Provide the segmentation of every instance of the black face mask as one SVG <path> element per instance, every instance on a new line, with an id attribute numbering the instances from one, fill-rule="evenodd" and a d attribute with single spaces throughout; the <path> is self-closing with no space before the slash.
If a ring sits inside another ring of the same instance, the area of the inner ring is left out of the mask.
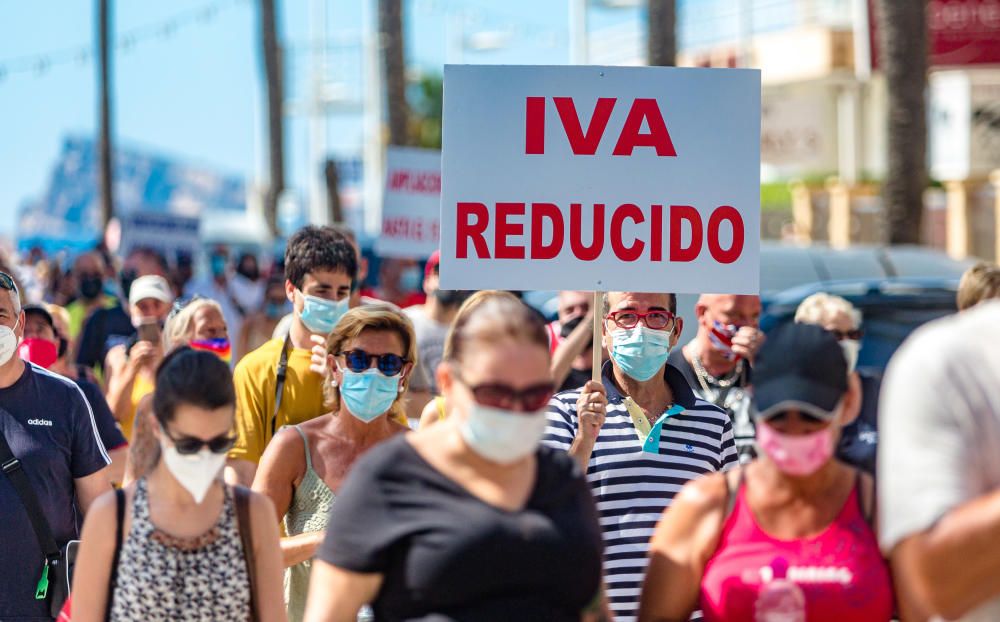
<path id="1" fill-rule="evenodd" d="M 471 296 L 472 292 L 467 290 L 446 290 L 438 289 L 434 291 L 435 298 L 444 306 L 449 307 L 462 304 L 465 300 Z"/>
<path id="2" fill-rule="evenodd" d="M 103 287 L 103 281 L 100 276 L 88 275 L 80 279 L 78 291 L 81 297 L 86 300 L 92 300 L 96 298 L 101 294 Z"/>
<path id="3" fill-rule="evenodd" d="M 256 265 L 250 264 L 240 264 L 237 268 L 237 272 L 241 275 L 248 279 L 252 281 L 258 280 L 259 276 L 259 271 Z"/>
<path id="4" fill-rule="evenodd" d="M 121 271 L 120 280 L 125 299 L 127 300 L 130 292 L 131 284 L 138 278 L 137 271 L 133 269 L 129 269 Z"/>
<path id="5" fill-rule="evenodd" d="M 568 338 L 570 335 L 584 319 L 584 316 L 577 316 L 567 321 L 561 325 L 561 329 L 560 334 L 563 339 Z"/>

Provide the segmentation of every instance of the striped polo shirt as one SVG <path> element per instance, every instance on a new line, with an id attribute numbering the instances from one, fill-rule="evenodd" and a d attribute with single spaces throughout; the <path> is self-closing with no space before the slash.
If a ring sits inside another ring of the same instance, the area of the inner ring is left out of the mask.
<path id="1" fill-rule="evenodd" d="M 603 381 L 609 401 L 606 418 L 595 444 L 587 470 L 587 475 L 598 507 L 605 545 L 604 569 L 608 596 L 617 622 L 632 622 L 637 615 L 639 597 L 647 561 L 648 545 L 661 515 L 686 482 L 703 474 L 724 470 L 738 463 L 731 421 L 722 410 L 696 396 L 679 370 L 669 365 L 665 367 L 664 379 L 671 388 L 676 405 L 683 407 L 683 411 L 667 419 L 663 424 L 658 453 L 644 452 L 624 402 L 624 397 L 612 379 L 612 366 L 609 361 L 603 368 Z M 547 415 L 548 422 L 544 442 L 548 445 L 568 450 L 576 434 L 577 420 L 576 403 L 580 393 L 578 389 L 557 394 L 552 398 Z"/>

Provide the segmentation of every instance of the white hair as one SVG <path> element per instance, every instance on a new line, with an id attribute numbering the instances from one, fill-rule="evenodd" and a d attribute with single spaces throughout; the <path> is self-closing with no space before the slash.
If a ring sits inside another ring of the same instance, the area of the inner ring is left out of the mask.
<path id="1" fill-rule="evenodd" d="M 862 320 L 862 313 L 845 299 L 839 296 L 829 294 L 824 292 L 820 292 L 812 295 L 803 300 L 797 309 L 794 319 L 796 323 L 823 325 L 830 321 L 838 314 L 844 314 L 849 317 L 854 328 L 860 327 Z"/>

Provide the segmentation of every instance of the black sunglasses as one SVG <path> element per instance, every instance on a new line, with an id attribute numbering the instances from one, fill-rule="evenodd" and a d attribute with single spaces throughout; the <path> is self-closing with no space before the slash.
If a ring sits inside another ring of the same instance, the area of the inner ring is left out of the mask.
<path id="1" fill-rule="evenodd" d="M 860 329 L 854 329 L 846 331 L 830 330 L 830 332 L 836 337 L 838 341 L 849 340 L 854 340 L 858 341 L 862 339 L 864 331 Z"/>
<path id="2" fill-rule="evenodd" d="M 18 292 L 15 282 L 12 277 L 8 274 L 0 271 L 0 288 L 10 291 Z"/>
<path id="3" fill-rule="evenodd" d="M 546 407 L 554 392 L 554 385 L 550 382 L 536 384 L 519 390 L 505 384 L 497 383 L 486 383 L 474 386 L 469 384 L 459 377 L 460 381 L 468 387 L 476 403 L 485 406 L 498 409 L 534 413 Z"/>
<path id="4" fill-rule="evenodd" d="M 355 373 L 361 373 L 372 367 L 373 359 L 376 363 L 377 369 L 386 376 L 394 376 L 400 373 L 408 361 L 402 357 L 393 353 L 377 354 L 372 354 L 360 349 L 339 352 L 336 356 L 343 356 L 347 369 Z"/>
<path id="5" fill-rule="evenodd" d="M 226 453 L 234 446 L 237 439 L 236 435 L 232 435 L 226 434 L 215 437 L 206 441 L 197 437 L 185 436 L 175 439 L 164 427 L 163 432 L 171 441 L 179 454 L 184 455 L 192 455 L 198 453 L 203 447 L 207 447 L 213 454 L 222 454 Z"/>
<path id="6" fill-rule="evenodd" d="M 202 299 L 202 296 L 196 294 L 186 300 L 178 299 L 172 304 L 171 309 L 167 316 L 167 320 L 173 319 L 175 317 L 189 305 L 198 300 Z"/>

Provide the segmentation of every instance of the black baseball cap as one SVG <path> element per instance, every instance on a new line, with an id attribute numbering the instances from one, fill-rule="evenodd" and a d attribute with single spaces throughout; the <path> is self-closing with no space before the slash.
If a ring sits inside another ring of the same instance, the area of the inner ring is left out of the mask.
<path id="1" fill-rule="evenodd" d="M 847 363 L 843 350 L 833 334 L 816 325 L 788 323 L 773 331 L 762 346 L 753 369 L 754 400 L 757 411 L 756 418 L 765 420 L 784 411 L 794 409 L 823 420 L 830 420 L 835 416 L 837 406 L 848 390 Z"/>
<path id="2" fill-rule="evenodd" d="M 44 306 L 37 304 L 30 304 L 24 306 L 22 310 L 26 316 L 28 315 L 35 314 L 41 316 L 46 323 L 54 330 L 56 330 L 53 318 L 49 311 Z"/>

